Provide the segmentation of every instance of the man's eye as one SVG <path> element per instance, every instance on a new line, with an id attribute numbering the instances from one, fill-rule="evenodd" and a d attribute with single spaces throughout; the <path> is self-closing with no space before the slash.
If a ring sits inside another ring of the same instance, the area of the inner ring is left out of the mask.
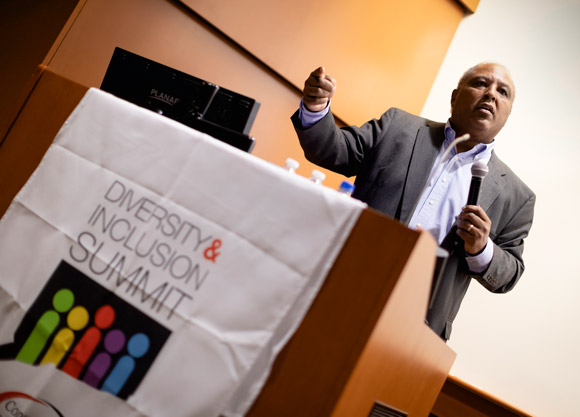
<path id="1" fill-rule="evenodd" d="M 508 95 L 508 91 L 505 89 L 501 88 L 498 90 L 500 94 L 507 97 Z"/>

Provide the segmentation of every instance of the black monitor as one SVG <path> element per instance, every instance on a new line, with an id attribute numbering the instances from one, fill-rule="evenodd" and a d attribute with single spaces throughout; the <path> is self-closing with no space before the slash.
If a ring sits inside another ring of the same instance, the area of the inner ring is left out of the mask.
<path id="1" fill-rule="evenodd" d="M 249 136 L 250 129 L 255 119 L 260 103 L 255 100 L 201 79 L 195 77 L 117 47 L 114 52 L 100 88 L 121 98 L 175 120 L 195 129 L 208 134 L 243 151 L 250 152 L 254 148 L 255 139 Z"/>

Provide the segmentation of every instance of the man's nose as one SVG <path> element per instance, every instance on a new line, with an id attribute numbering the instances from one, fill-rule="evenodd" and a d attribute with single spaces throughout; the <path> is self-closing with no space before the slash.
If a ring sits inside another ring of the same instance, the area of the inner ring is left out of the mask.
<path id="1" fill-rule="evenodd" d="M 489 86 L 491 87 L 488 87 L 485 93 L 485 97 L 490 100 L 495 101 L 497 97 L 496 96 L 497 92 L 493 86 Z"/>

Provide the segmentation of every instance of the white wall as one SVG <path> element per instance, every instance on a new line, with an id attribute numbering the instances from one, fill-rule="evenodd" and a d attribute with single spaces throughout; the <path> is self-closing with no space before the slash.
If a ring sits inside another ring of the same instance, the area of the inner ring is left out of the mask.
<path id="1" fill-rule="evenodd" d="M 526 271 L 514 291 L 504 295 L 491 294 L 475 282 L 471 286 L 460 310 L 449 345 L 458 353 L 452 374 L 532 414 L 543 417 L 575 417 L 580 415 L 580 252 L 577 245 L 580 234 L 578 210 L 580 203 L 580 136 L 578 126 L 580 107 L 580 0 L 481 0 L 478 10 L 461 23 L 423 110 L 423 116 L 437 120 L 448 119 L 450 94 L 463 71 L 473 64 L 490 60 L 505 64 L 510 70 L 515 81 L 517 93 L 510 120 L 497 138 L 496 152 L 537 194 L 534 222 L 524 253 Z"/>

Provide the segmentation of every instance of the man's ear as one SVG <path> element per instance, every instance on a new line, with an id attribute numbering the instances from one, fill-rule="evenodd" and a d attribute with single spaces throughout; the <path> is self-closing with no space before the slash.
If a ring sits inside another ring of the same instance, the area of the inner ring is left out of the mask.
<path id="1" fill-rule="evenodd" d="M 457 88 L 452 91 L 451 98 L 451 108 L 453 108 L 458 92 Z"/>

